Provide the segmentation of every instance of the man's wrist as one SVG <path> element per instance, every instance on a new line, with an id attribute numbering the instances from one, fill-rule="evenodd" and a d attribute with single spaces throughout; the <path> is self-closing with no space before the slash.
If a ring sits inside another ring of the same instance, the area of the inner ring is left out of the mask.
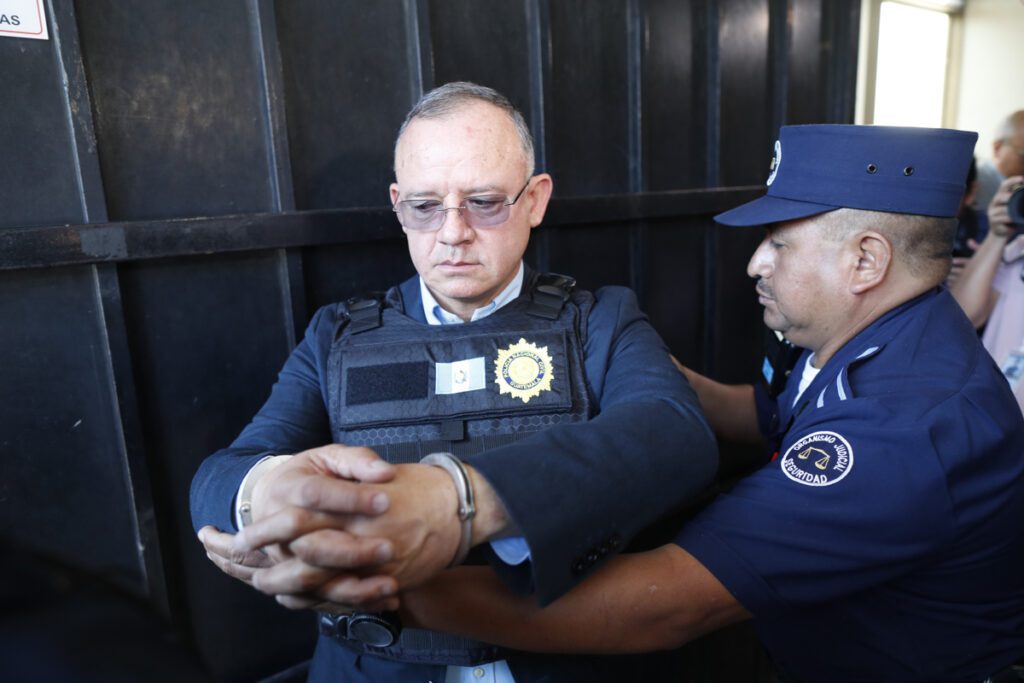
<path id="1" fill-rule="evenodd" d="M 236 524 L 240 530 L 255 521 L 253 516 L 254 502 L 258 497 L 257 486 L 264 481 L 265 475 L 294 456 L 288 455 L 278 455 L 276 456 L 268 456 L 258 461 L 249 471 L 243 479 L 236 496 L 235 513 Z"/>
<path id="2" fill-rule="evenodd" d="M 419 462 L 443 469 L 450 476 L 454 486 L 457 498 L 456 515 L 460 523 L 460 540 L 455 554 L 449 566 L 457 566 L 464 561 L 472 545 L 472 526 L 476 513 L 476 508 L 473 484 L 463 463 L 451 453 L 439 452 L 427 455 Z"/>

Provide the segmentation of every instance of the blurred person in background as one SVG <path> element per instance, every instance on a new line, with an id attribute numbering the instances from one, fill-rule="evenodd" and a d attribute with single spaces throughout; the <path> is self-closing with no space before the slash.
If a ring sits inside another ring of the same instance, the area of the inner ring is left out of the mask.
<path id="1" fill-rule="evenodd" d="M 1001 183 L 1011 176 L 1024 175 L 1024 110 L 1017 110 L 1003 119 L 997 129 L 993 146 L 993 158 L 981 163 L 978 168 L 978 188 L 975 207 L 984 211 L 991 203 Z"/>
<path id="2" fill-rule="evenodd" d="M 1008 202 L 1014 191 L 1024 185 L 1024 175 L 1015 175 L 1002 182 L 988 210 L 989 231 L 960 275 L 951 286 L 952 293 L 976 328 L 985 325 L 983 344 L 999 365 L 1012 388 L 1020 406 L 1024 409 L 1024 300 L 1024 239 L 1020 234 L 1020 226 L 1011 219 Z M 1018 199 L 1024 199 L 1024 195 L 1017 195 Z"/>

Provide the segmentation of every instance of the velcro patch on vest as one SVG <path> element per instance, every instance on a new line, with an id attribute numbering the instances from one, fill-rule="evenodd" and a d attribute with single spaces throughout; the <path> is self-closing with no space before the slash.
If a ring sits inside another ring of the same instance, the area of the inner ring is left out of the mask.
<path id="1" fill-rule="evenodd" d="M 519 414 L 560 413 L 573 407 L 573 390 L 570 374 L 569 343 L 564 330 L 526 330 L 504 333 L 486 333 L 466 335 L 463 329 L 448 330 L 448 335 L 405 342 L 361 344 L 358 335 L 342 351 L 337 424 L 347 429 L 400 424 L 437 422 L 454 419 L 478 419 Z"/>
<path id="2" fill-rule="evenodd" d="M 424 398 L 428 396 L 429 364 L 423 361 L 346 368 L 346 391 L 345 400 L 348 405 L 359 405 L 392 401 L 405 401 Z"/>

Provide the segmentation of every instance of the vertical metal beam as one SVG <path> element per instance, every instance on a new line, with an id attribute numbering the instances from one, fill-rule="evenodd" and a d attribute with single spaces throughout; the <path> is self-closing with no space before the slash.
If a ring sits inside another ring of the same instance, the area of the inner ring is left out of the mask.
<path id="1" fill-rule="evenodd" d="M 645 162 L 643 144 L 643 60 L 646 43 L 646 23 L 640 0 L 627 0 L 626 19 L 627 127 L 628 181 L 629 191 L 634 193 L 643 192 L 646 184 Z M 644 277 L 648 231 L 645 224 L 637 222 L 630 225 L 629 240 L 629 269 L 630 285 L 637 295 L 642 307 L 646 302 L 646 282 Z"/>
<path id="2" fill-rule="evenodd" d="M 705 5 L 704 28 L 705 32 L 706 128 L 707 133 L 705 183 L 708 188 L 720 186 L 720 140 L 721 86 L 720 63 L 719 11 L 718 0 L 709 0 Z M 705 269 L 704 273 L 703 350 L 703 370 L 708 373 L 715 373 L 717 358 L 717 338 L 716 329 L 719 267 L 718 262 L 718 229 L 712 220 L 705 226 L 704 255 Z"/>
<path id="3" fill-rule="evenodd" d="M 168 582 L 160 540 L 160 530 L 157 523 L 156 498 L 147 461 L 143 428 L 135 382 L 118 272 L 116 264 L 97 264 L 92 268 L 108 368 L 108 377 L 116 403 L 110 407 L 114 411 L 113 422 L 121 427 L 115 442 L 126 468 L 126 481 L 135 511 L 135 522 L 138 546 L 149 597 L 159 614 L 184 624 L 184 615 L 172 613 L 170 595 L 173 589 Z M 170 519 L 165 519 L 163 524 L 170 526 Z"/>
<path id="4" fill-rule="evenodd" d="M 864 0 L 858 3 L 860 10 L 857 27 L 864 32 L 858 36 L 857 50 L 858 54 L 856 92 L 855 101 L 857 101 L 854 121 L 859 124 L 870 124 L 874 123 L 875 92 L 877 80 L 877 63 L 881 0 Z"/>
<path id="5" fill-rule="evenodd" d="M 432 43 L 430 27 L 430 18 L 428 0 L 404 0 L 404 10 L 410 94 L 410 104 L 417 102 L 420 97 L 434 86 L 434 74 L 432 52 Z"/>
<path id="6" fill-rule="evenodd" d="M 627 110 L 629 170 L 628 179 L 630 192 L 642 192 L 645 188 L 645 180 L 642 135 L 643 111 L 643 56 L 646 43 L 645 23 L 639 0 L 627 0 L 626 9 Z"/>
<path id="7" fill-rule="evenodd" d="M 704 261 L 705 265 L 704 276 L 704 302 L 702 334 L 703 356 L 703 368 L 705 373 L 714 374 L 717 369 L 717 351 L 718 339 L 716 321 L 719 288 L 718 283 L 719 268 L 718 227 L 710 218 L 705 228 L 704 241 Z"/>
<path id="8" fill-rule="evenodd" d="M 942 119 L 941 127 L 957 128 L 958 106 L 963 76 L 963 51 L 965 20 L 965 10 L 962 6 L 960 9 L 949 14 L 949 31 L 948 35 Z M 858 48 L 863 44 L 858 35 Z M 856 64 L 862 63 L 858 53 Z"/>
<path id="9" fill-rule="evenodd" d="M 822 22 L 822 39 L 829 48 L 826 53 L 825 81 L 821 86 L 826 99 L 824 109 L 827 121 L 837 123 L 853 123 L 855 113 L 857 74 L 861 9 L 861 0 L 823 0 Z M 877 35 L 871 49 L 877 53 Z M 872 82 L 870 100 L 873 112 L 873 86 Z M 875 65 L 873 58 L 867 67 L 873 70 Z M 873 11 L 880 11 L 876 2 Z M 876 14 L 874 26 L 878 26 Z"/>
<path id="10" fill-rule="evenodd" d="M 68 128 L 72 142 L 72 151 L 83 223 L 104 223 L 108 220 L 105 198 L 97 153 L 97 145 L 87 81 L 83 63 L 73 4 L 70 0 L 50 0 L 50 35 L 57 54 Z"/>
<path id="11" fill-rule="evenodd" d="M 705 16 L 705 71 L 704 76 L 706 83 L 705 115 L 706 119 L 706 150 L 705 187 L 718 187 L 720 183 L 720 141 L 721 91 L 719 17 L 718 0 L 709 0 L 704 6 Z"/>
<path id="12" fill-rule="evenodd" d="M 524 9 L 526 16 L 527 57 L 530 97 L 530 127 L 534 139 L 535 157 L 535 167 L 537 171 L 547 171 L 547 109 L 546 86 L 550 81 L 551 60 L 550 43 L 550 8 L 548 0 L 524 0 Z M 534 252 L 534 266 L 541 271 L 550 270 L 550 253 L 548 233 L 542 230 L 533 233 L 532 240 Z M 557 192 L 557 178 L 555 185 Z"/>
<path id="13" fill-rule="evenodd" d="M 119 428 L 116 443 L 134 513 L 132 520 L 138 545 L 137 552 L 144 585 L 140 587 L 161 614 L 170 617 L 170 603 L 148 465 L 145 454 L 141 417 L 135 385 L 117 267 L 112 264 L 92 265 L 93 290 L 102 329 L 113 424 Z M 83 218 L 86 223 L 104 223 L 108 221 L 106 202 L 97 152 L 96 136 L 73 4 L 72 0 L 49 0 L 50 28 L 61 71 L 62 86 Z"/>
<path id="14" fill-rule="evenodd" d="M 546 104 L 545 87 L 550 75 L 550 33 L 549 8 L 547 0 L 525 0 L 524 4 L 526 17 L 527 59 L 530 96 L 530 118 L 531 132 L 534 138 L 536 169 L 545 170 L 547 165 L 546 114 Z"/>
<path id="15" fill-rule="evenodd" d="M 274 0 L 248 0 L 247 7 L 259 81 L 261 100 L 260 113 L 262 117 L 266 141 L 271 211 L 282 212 L 296 210 L 290 160 L 282 67 L 274 9 Z"/>
<path id="16" fill-rule="evenodd" d="M 290 212 L 296 209 L 291 167 L 282 65 L 273 0 L 248 0 L 247 4 L 252 42 L 260 81 L 261 101 L 260 111 L 263 121 L 267 160 L 271 212 Z M 288 346 L 293 349 L 302 335 L 307 317 L 302 251 L 298 249 L 277 249 L 279 286 L 282 292 L 283 320 Z"/>
<path id="17" fill-rule="evenodd" d="M 286 248 L 277 250 L 278 281 L 281 290 L 286 338 L 289 348 L 293 349 L 302 338 L 310 313 L 307 309 L 306 289 L 303 253 L 302 248 Z"/>
<path id="18" fill-rule="evenodd" d="M 772 115 L 771 126 L 773 133 L 786 123 L 787 114 L 789 55 L 791 44 L 791 25 L 789 19 L 792 8 L 792 0 L 770 0 L 769 9 L 769 26 L 768 45 L 770 64 L 769 78 L 770 82 L 769 86 L 772 100 Z"/>

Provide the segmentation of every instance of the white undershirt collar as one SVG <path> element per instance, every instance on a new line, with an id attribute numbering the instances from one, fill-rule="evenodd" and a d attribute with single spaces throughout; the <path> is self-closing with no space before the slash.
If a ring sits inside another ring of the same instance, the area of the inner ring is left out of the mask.
<path id="1" fill-rule="evenodd" d="M 812 363 L 813 355 L 809 355 L 805 363 L 800 380 L 797 393 L 793 401 L 793 405 L 795 406 L 800 397 L 808 386 L 817 376 L 821 369 L 814 367 Z"/>

